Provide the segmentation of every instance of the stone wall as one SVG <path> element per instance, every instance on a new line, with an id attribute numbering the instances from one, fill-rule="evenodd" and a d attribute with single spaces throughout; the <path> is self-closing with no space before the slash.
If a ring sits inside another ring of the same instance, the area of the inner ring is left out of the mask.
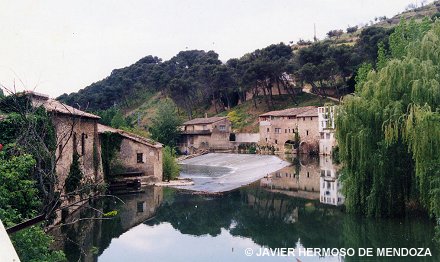
<path id="1" fill-rule="evenodd" d="M 258 143 L 260 140 L 260 134 L 258 133 L 236 133 L 235 136 L 235 142 L 238 143 Z"/>
<path id="2" fill-rule="evenodd" d="M 154 181 L 162 181 L 162 148 L 157 148 L 132 140 L 128 138 L 122 137 L 120 149 L 116 156 L 114 161 L 118 161 L 125 172 L 139 172 L 143 173 L 143 176 L 147 176 L 154 177 Z M 142 154 L 142 162 L 138 163 L 138 154 Z"/>
<path id="3" fill-rule="evenodd" d="M 300 138 L 300 144 L 302 148 L 302 153 L 307 153 L 314 150 L 318 151 L 318 146 L 320 137 L 318 129 L 318 116 L 309 116 L 305 117 L 277 117 L 270 120 L 260 121 L 260 126 L 259 130 L 260 138 L 260 145 L 270 145 L 275 147 L 278 151 L 283 152 L 286 141 L 294 141 L 295 137 L 295 130 L 298 130 Z"/>
<path id="4" fill-rule="evenodd" d="M 210 147 L 210 149 L 216 150 L 229 149 L 231 148 L 231 144 L 229 140 L 230 139 L 231 125 L 230 121 L 228 119 L 224 119 L 217 122 L 213 123 L 213 127 L 209 143 Z M 219 127 L 221 126 L 225 126 L 225 130 L 220 130 Z"/>
<path id="5" fill-rule="evenodd" d="M 83 118 L 67 115 L 58 114 L 52 117 L 57 136 L 57 145 L 56 156 L 57 160 L 56 167 L 56 171 L 58 178 L 58 182 L 57 186 L 59 190 L 63 189 L 65 181 L 68 175 L 73 159 L 74 149 L 80 156 L 79 162 L 84 175 L 84 180 L 97 183 L 101 183 L 103 180 L 103 176 L 101 160 L 101 148 L 99 142 L 96 119 Z"/>

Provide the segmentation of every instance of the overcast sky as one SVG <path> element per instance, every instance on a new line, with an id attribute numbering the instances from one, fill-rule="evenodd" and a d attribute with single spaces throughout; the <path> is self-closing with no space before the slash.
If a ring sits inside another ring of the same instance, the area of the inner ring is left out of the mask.
<path id="1" fill-rule="evenodd" d="M 313 25 L 316 24 L 318 38 L 323 38 L 330 29 L 345 29 L 349 26 L 365 23 L 377 16 L 392 16 L 402 11 L 410 3 L 420 2 L 420 0 L 215 0 L 159 0 L 155 1 L 127 0 L 120 1 L 104 0 L 77 0 L 71 1 L 49 0 L 45 1 L 31 0 L 14 1 L 10 0 L 0 0 L 0 83 L 11 89 L 15 85 L 18 90 L 25 88 L 48 94 L 53 97 L 66 93 L 74 92 L 108 76 L 113 69 L 127 66 L 147 55 L 154 55 L 167 60 L 182 50 L 191 49 L 214 50 L 219 54 L 222 62 L 274 43 L 294 41 L 313 38 Z"/>

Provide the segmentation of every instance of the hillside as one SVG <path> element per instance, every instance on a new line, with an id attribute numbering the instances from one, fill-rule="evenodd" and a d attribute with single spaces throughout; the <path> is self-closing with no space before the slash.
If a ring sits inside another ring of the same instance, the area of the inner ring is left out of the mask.
<path id="1" fill-rule="evenodd" d="M 317 42 L 303 41 L 296 45 L 274 44 L 230 60 L 225 63 L 221 62 L 214 51 L 195 50 L 181 51 L 169 60 L 165 61 L 155 56 L 150 55 L 127 67 L 113 70 L 108 77 L 85 88 L 76 93 L 62 95 L 58 99 L 70 105 L 77 105 L 95 112 L 115 108 L 119 109 L 132 120 L 132 124 L 138 123 L 147 128 L 158 104 L 165 99 L 172 99 L 179 109 L 180 114 L 184 120 L 205 115 L 224 115 L 228 114 L 237 115 L 236 128 L 245 131 L 255 130 L 255 120 L 258 114 L 271 110 L 289 107 L 295 104 L 286 101 L 301 100 L 297 106 L 313 104 L 322 105 L 321 100 L 317 102 L 316 98 L 306 94 L 294 95 L 305 86 L 309 86 L 312 93 L 320 95 L 337 97 L 353 92 L 357 70 L 362 63 L 368 63 L 375 67 L 378 50 L 378 43 L 382 42 L 387 53 L 388 39 L 392 29 L 402 18 L 420 20 L 424 17 L 431 17 L 438 13 L 440 6 L 439 1 L 426 6 L 409 10 L 390 18 L 377 18 L 376 25 L 360 28 L 351 28 L 350 33 L 341 33 L 342 30 L 333 30 L 333 36 Z M 275 91 L 284 95 L 276 96 Z"/>
<path id="2" fill-rule="evenodd" d="M 229 117 L 233 124 L 233 130 L 237 132 L 258 132 L 258 117 L 259 115 L 271 110 L 280 110 L 293 107 L 314 106 L 322 106 L 328 104 L 334 104 L 335 102 L 327 98 L 323 98 L 316 95 L 305 93 L 301 93 L 295 98 L 295 102 L 287 95 L 274 96 L 274 101 L 275 107 L 271 109 L 268 108 L 261 97 L 257 99 L 257 107 L 255 108 L 253 101 L 249 100 L 221 113 L 216 113 L 213 107 L 203 110 L 201 109 L 197 111 L 194 117 L 204 117 L 206 112 L 208 117 L 215 116 L 229 116 Z M 136 124 L 139 116 L 141 127 L 148 128 L 157 110 L 157 105 L 167 99 L 162 93 L 156 93 L 149 99 L 139 106 L 123 110 L 124 114 L 134 120 L 132 124 Z M 188 119 L 180 108 L 180 115 L 183 121 L 189 120 Z"/>

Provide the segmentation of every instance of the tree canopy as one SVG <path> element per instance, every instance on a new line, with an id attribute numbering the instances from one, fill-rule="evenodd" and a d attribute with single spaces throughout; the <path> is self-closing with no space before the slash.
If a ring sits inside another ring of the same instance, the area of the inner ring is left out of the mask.
<path id="1" fill-rule="evenodd" d="M 426 20 L 420 23 L 412 22 L 408 23 L 402 22 L 390 36 L 388 57 L 381 67 L 368 72 L 368 66 L 364 66 L 359 76 L 355 94 L 345 98 L 337 119 L 337 134 L 341 157 L 345 166 L 344 175 L 344 188 L 346 196 L 346 204 L 349 211 L 374 216 L 392 216 L 403 213 L 413 203 L 419 203 L 436 217 L 440 217 L 440 81 L 439 73 L 440 69 L 440 22 L 431 23 Z"/>

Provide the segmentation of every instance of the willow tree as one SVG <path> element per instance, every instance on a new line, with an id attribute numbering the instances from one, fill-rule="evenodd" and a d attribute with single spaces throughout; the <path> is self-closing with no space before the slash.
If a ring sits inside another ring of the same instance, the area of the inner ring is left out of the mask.
<path id="1" fill-rule="evenodd" d="M 344 187 L 347 208 L 350 212 L 373 216 L 391 216 L 403 213 L 409 205 L 415 204 L 423 206 L 436 217 L 440 217 L 440 69 L 440 25 L 438 21 L 432 24 L 425 21 L 418 24 L 414 22 L 406 23 L 402 22 L 390 37 L 390 50 L 388 60 L 379 69 L 373 70 L 359 78 L 354 95 L 345 98 L 337 118 L 337 134 L 341 157 L 345 167 L 344 178 Z"/>

